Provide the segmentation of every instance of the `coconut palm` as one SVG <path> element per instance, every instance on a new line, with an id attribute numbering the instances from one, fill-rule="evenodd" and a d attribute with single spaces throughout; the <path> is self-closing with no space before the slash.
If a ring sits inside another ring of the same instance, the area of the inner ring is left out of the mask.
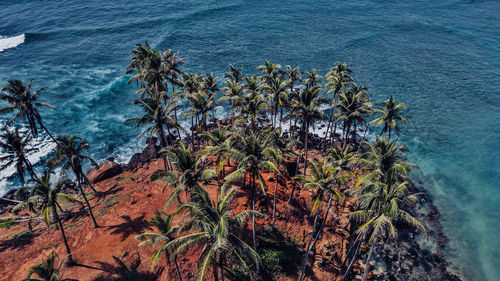
<path id="1" fill-rule="evenodd" d="M 219 125 L 216 129 L 202 133 L 201 136 L 207 140 L 208 144 L 201 153 L 203 155 L 211 155 L 217 157 L 215 162 L 216 166 L 216 170 L 222 178 L 225 177 L 224 162 L 226 159 L 229 160 L 226 156 L 226 151 L 229 149 L 231 136 L 232 134 L 228 127 L 220 127 Z"/>
<path id="2" fill-rule="evenodd" d="M 380 135 L 385 134 L 387 131 L 389 139 L 391 138 L 391 132 L 393 128 L 397 132 L 401 131 L 400 130 L 397 124 L 397 120 L 406 123 L 410 122 L 404 117 L 399 112 L 406 109 L 406 105 L 402 103 L 397 103 L 392 95 L 388 100 L 382 101 L 382 105 L 383 109 L 374 109 L 374 113 L 382 115 L 369 123 L 375 124 L 375 127 L 384 124 L 383 128 Z"/>
<path id="3" fill-rule="evenodd" d="M 267 93 L 268 98 L 272 104 L 271 108 L 273 109 L 272 113 L 273 119 L 273 127 L 277 126 L 276 121 L 277 115 L 280 110 L 280 116 L 279 118 L 281 128 L 282 114 L 283 116 L 283 109 L 288 99 L 288 93 L 287 91 L 289 87 L 288 81 L 283 81 L 280 77 L 276 77 L 270 79 L 268 83 L 264 84 L 263 91 Z"/>
<path id="4" fill-rule="evenodd" d="M 57 256 L 55 252 L 53 251 L 48 255 L 47 259 L 41 260 L 39 264 L 32 267 L 31 268 L 27 276 L 23 281 L 61 281 L 60 268 L 64 259 L 61 259 L 57 265 L 56 265 L 55 261 Z M 32 275 L 38 276 L 36 277 Z"/>
<path id="5" fill-rule="evenodd" d="M 169 185 L 174 186 L 174 190 L 170 194 L 166 202 L 165 206 L 171 204 L 176 198 L 179 199 L 180 192 L 185 191 L 187 195 L 190 192 L 202 182 L 209 180 L 216 175 L 215 171 L 208 168 L 208 164 L 204 160 L 194 153 L 187 149 L 186 145 L 182 142 L 179 142 L 179 146 L 174 148 L 160 150 L 160 153 L 165 154 L 169 159 L 174 167 L 174 171 L 160 170 L 155 171 L 151 176 L 150 180 L 153 181 L 160 180 L 165 182 Z"/>
<path id="6" fill-rule="evenodd" d="M 266 58 L 264 66 L 263 64 L 257 67 L 258 71 L 259 69 L 263 75 L 263 79 L 267 82 L 266 83 L 270 84 L 271 80 L 275 78 L 279 75 L 279 71 L 281 67 L 281 65 L 269 62 Z"/>
<path id="7" fill-rule="evenodd" d="M 197 280 L 205 280 L 209 266 L 213 268 L 214 280 L 219 280 L 219 270 L 220 272 L 220 280 L 225 281 L 224 271 L 235 262 L 239 263 L 242 267 L 248 270 L 251 265 L 249 262 L 260 264 L 260 256 L 236 234 L 242 230 L 250 216 L 260 215 L 260 213 L 248 210 L 235 214 L 231 207 L 236 188 L 225 189 L 221 189 L 217 200 L 212 200 L 204 189 L 198 187 L 193 190 L 191 202 L 179 205 L 177 213 L 184 214 L 188 220 L 181 225 L 180 232 L 185 234 L 173 240 L 165 245 L 165 248 L 171 249 L 172 254 L 177 254 L 187 248 L 192 247 L 201 248 L 201 252 L 198 259 L 197 274 Z M 228 263 L 229 258 L 232 262 Z"/>
<path id="8" fill-rule="evenodd" d="M 395 177 L 398 180 L 405 180 L 411 169 L 417 165 L 403 160 L 403 154 L 408 151 L 406 147 L 397 144 L 397 140 L 389 141 L 388 137 L 378 137 L 376 141 L 373 144 L 367 143 L 367 151 L 358 158 L 356 162 L 360 163 L 363 168 L 368 170 L 369 172 L 358 179 L 355 185 L 358 186 L 366 181 L 376 178 L 380 178 L 380 181 L 388 183 L 388 181 Z"/>
<path id="9" fill-rule="evenodd" d="M 154 247 L 158 247 L 154 252 L 151 258 L 152 266 L 154 267 L 156 263 L 163 253 L 166 257 L 166 259 L 168 264 L 170 264 L 170 254 L 166 246 L 168 242 L 173 241 L 175 232 L 180 228 L 173 224 L 173 214 L 166 215 L 162 212 L 156 211 L 155 216 L 151 219 L 151 223 L 158 229 L 158 233 L 147 232 L 136 236 L 136 239 L 142 241 L 138 246 L 143 246 L 151 243 Z M 182 281 L 182 277 L 177 261 L 177 255 L 173 255 L 173 259 L 178 277 L 180 281 Z"/>
<path id="10" fill-rule="evenodd" d="M 78 186 L 87 206 L 91 218 L 96 229 L 98 225 L 93 214 L 92 209 L 83 188 L 83 184 L 86 183 L 97 195 L 100 194 L 96 191 L 83 171 L 83 161 L 88 161 L 97 168 L 98 166 L 97 162 L 89 156 L 82 154 L 90 148 L 90 144 L 88 143 L 80 137 L 76 136 L 65 136 L 67 135 L 57 137 L 58 143 L 56 151 L 56 155 L 47 162 L 50 168 L 62 164 L 61 170 L 61 174 L 63 174 L 69 169 L 71 169 L 76 177 Z"/>
<path id="11" fill-rule="evenodd" d="M 14 207 L 13 212 L 17 212 L 21 209 L 29 206 L 29 204 L 36 206 L 41 213 L 44 220 L 48 225 L 51 220 L 51 216 L 53 216 L 61 233 L 68 256 L 68 262 L 73 265 L 73 261 L 70 248 L 68 244 L 63 225 L 58 213 L 57 209 L 63 210 L 59 204 L 59 201 L 64 201 L 73 202 L 78 201 L 71 196 L 63 192 L 62 189 L 69 180 L 64 178 L 60 179 L 56 183 L 51 182 L 51 178 L 52 170 L 45 170 L 43 175 L 39 179 L 31 180 L 34 184 L 31 190 L 28 200 Z"/>
<path id="12" fill-rule="evenodd" d="M 333 167 L 326 159 L 321 163 L 309 160 L 311 175 L 305 176 L 304 175 L 295 177 L 294 179 L 303 183 L 303 187 L 307 189 L 312 189 L 314 193 L 311 204 L 311 213 L 314 214 L 314 222 L 310 237 L 306 248 L 306 252 L 299 281 L 303 280 L 310 250 L 321 233 L 330 212 L 332 200 L 334 198 L 338 201 L 344 200 L 342 194 L 337 190 L 340 182 L 338 176 L 338 167 Z M 318 230 L 316 231 L 320 207 L 325 201 L 325 194 L 328 198 L 328 202 L 324 217 Z"/>
<path id="13" fill-rule="evenodd" d="M 409 193 L 407 187 L 408 182 L 404 182 L 400 183 L 394 180 L 388 184 L 376 180 L 364 183 L 363 187 L 358 190 L 360 199 L 359 210 L 350 213 L 349 216 L 361 225 L 356 231 L 356 233 L 363 233 L 369 237 L 370 248 L 364 269 L 363 281 L 366 279 L 371 259 L 375 248 L 379 239 L 383 239 L 387 235 L 397 239 L 397 230 L 400 225 L 395 222 L 401 222 L 419 229 L 426 233 L 425 227 L 414 217 L 410 214 L 409 210 L 418 200 L 416 195 Z"/>
<path id="14" fill-rule="evenodd" d="M 237 84 L 238 83 L 246 76 L 242 75 L 242 67 L 235 67 L 231 64 L 229 65 L 230 71 L 230 72 L 224 74 L 224 78 L 227 78 L 228 80 Z"/>
<path id="15" fill-rule="evenodd" d="M 238 164 L 235 170 L 226 176 L 224 185 L 228 185 L 236 181 L 244 180 L 244 188 L 251 188 L 252 211 L 255 212 L 255 204 L 257 188 L 259 187 L 265 194 L 265 181 L 262 174 L 263 171 L 267 171 L 280 173 L 276 166 L 276 158 L 278 160 L 279 150 L 272 146 L 272 132 L 263 138 L 253 133 L 241 134 L 235 134 L 231 142 L 230 148 L 227 152 L 228 157 Z M 256 250 L 255 221 L 255 217 L 253 214 L 252 219 L 252 233 L 254 250 Z M 246 180 L 248 174 L 249 182 L 247 187 Z"/>
<path id="16" fill-rule="evenodd" d="M 2 89 L 2 93 L 0 95 L 0 99 L 10 104 L 0 109 L 0 114 L 10 113 L 17 110 L 17 114 L 7 121 L 5 125 L 10 125 L 15 120 L 19 118 L 22 119 L 26 118 L 29 124 L 31 130 L 34 136 L 38 136 L 38 129 L 37 124 L 49 135 L 51 139 L 57 142 L 54 137 L 45 126 L 39 113 L 38 108 L 43 107 L 54 108 L 51 104 L 37 102 L 39 96 L 43 90 L 47 89 L 46 87 L 38 89 L 32 93 L 32 89 L 34 81 L 33 78 L 27 86 L 20 80 L 9 80 L 6 86 Z"/>
<path id="17" fill-rule="evenodd" d="M 304 174 L 306 173 L 308 157 L 308 141 L 309 129 L 314 126 L 314 123 L 318 120 L 323 120 L 326 118 L 319 108 L 323 104 L 327 103 L 328 99 L 321 97 L 320 90 L 322 89 L 318 86 L 314 86 L 315 82 L 308 81 L 309 86 L 305 89 L 299 93 L 299 95 L 292 105 L 292 111 L 291 113 L 302 121 L 302 125 L 304 138 L 304 151 L 305 157 Z"/>
<path id="18" fill-rule="evenodd" d="M 338 94 L 342 91 L 346 91 L 347 86 L 349 86 L 353 83 L 353 79 L 349 74 L 353 71 L 347 67 L 346 63 L 342 63 L 337 62 L 336 66 L 329 71 L 326 76 L 326 80 L 328 81 L 325 86 L 329 87 L 328 93 L 334 93 L 332 106 L 328 124 L 326 133 L 325 134 L 325 144 L 329 134 L 329 130 L 334 123 L 332 135 L 332 140 L 336 133 L 337 123 L 334 118 L 335 114 L 335 105 L 338 101 Z"/>
<path id="19" fill-rule="evenodd" d="M 215 113 L 216 95 L 219 90 L 218 83 L 217 79 L 219 78 L 212 73 L 209 74 L 208 73 L 204 79 L 204 90 L 208 95 L 211 102 L 212 112 L 212 118 L 215 124 L 216 117 L 215 119 Z"/>
<path id="20" fill-rule="evenodd" d="M 357 128 L 357 124 L 365 124 L 365 116 L 372 113 L 371 107 L 374 105 L 370 100 L 370 94 L 366 93 L 366 88 L 364 85 L 358 86 L 352 83 L 350 88 L 346 91 L 341 91 L 338 95 L 339 101 L 336 105 L 340 112 L 336 114 L 336 122 L 343 120 L 343 134 L 344 136 L 343 147 L 346 146 L 348 137 L 352 129 L 353 141 Z"/>
<path id="21" fill-rule="evenodd" d="M 20 136 L 17 128 L 14 130 L 5 130 L 3 134 L 0 135 L 0 146 L 3 150 L 4 155 L 0 156 L 0 161 L 5 161 L 0 167 L 0 171 L 4 170 L 8 167 L 13 164 L 16 166 L 17 173 L 19 177 L 21 184 L 24 185 L 25 183 L 24 172 L 25 174 L 25 168 L 28 170 L 32 178 L 37 178 L 32 165 L 27 156 L 28 153 L 38 151 L 38 148 L 31 148 L 27 147 L 29 141 L 31 137 L 31 132 L 26 135 L 24 139 Z"/>
<path id="22" fill-rule="evenodd" d="M 207 127 L 207 121 L 210 111 L 214 105 L 209 95 L 204 91 L 201 90 L 196 92 L 186 95 L 186 103 L 190 106 L 187 108 L 187 112 L 182 115 L 182 118 L 186 118 L 194 116 L 196 121 L 195 124 L 196 129 L 199 133 L 203 132 Z M 200 147 L 200 143 L 197 145 Z M 192 130 L 195 130 L 193 127 Z"/>
<path id="23" fill-rule="evenodd" d="M 174 53 L 171 49 L 167 49 L 161 54 L 162 60 L 162 72 L 165 80 L 170 83 L 171 87 L 171 94 L 170 98 L 178 95 L 175 90 L 175 86 L 181 86 L 180 79 L 181 75 L 183 72 L 179 67 L 187 62 L 180 58 L 178 52 Z M 177 115 L 178 106 L 174 106 L 174 116 L 175 124 L 178 124 L 178 113 Z M 178 135 L 178 138 L 181 139 L 180 128 L 179 126 L 176 126 L 176 130 Z M 175 101 L 178 102 L 178 100 Z"/>
<path id="24" fill-rule="evenodd" d="M 175 120 L 175 111 L 177 106 L 176 104 L 178 100 L 175 96 L 168 100 L 164 106 L 163 102 L 165 94 L 145 97 L 134 101 L 134 104 L 138 104 L 143 108 L 144 114 L 143 116 L 134 118 L 127 119 L 126 122 L 135 122 L 135 127 L 143 126 L 147 126 L 145 130 L 138 136 L 140 138 L 147 134 L 151 137 L 156 133 L 160 140 L 160 144 L 163 148 L 170 144 L 173 144 L 172 135 L 170 132 L 170 128 L 178 128 L 180 127 Z M 167 127 L 168 133 L 168 139 L 164 128 Z"/>
<path id="25" fill-rule="evenodd" d="M 260 80 L 255 76 L 251 76 L 253 77 L 246 78 L 246 82 L 244 86 L 247 92 L 241 99 L 239 99 L 236 105 L 236 110 L 239 114 L 240 117 L 250 123 L 251 129 L 255 132 L 258 128 L 257 124 L 261 123 L 265 120 L 261 117 L 263 117 L 268 107 L 265 97 L 261 94 L 262 90 Z"/>
<path id="26" fill-rule="evenodd" d="M 224 94 L 223 96 L 219 98 L 218 102 L 227 101 L 229 101 L 231 108 L 231 116 L 234 116 L 235 108 L 236 105 L 238 101 L 242 97 L 243 93 L 243 86 L 239 83 L 233 80 L 226 80 L 227 86 L 221 89 Z"/>
<path id="27" fill-rule="evenodd" d="M 153 49 L 147 41 L 144 45 L 138 44 L 136 48 L 131 51 L 132 57 L 131 61 L 127 67 L 126 74 L 134 74 L 129 80 L 129 84 L 132 82 L 136 82 L 137 86 L 141 88 L 136 92 L 137 94 L 154 96 L 152 95 L 159 95 L 162 93 L 166 93 L 166 89 L 164 77 L 165 73 L 164 72 L 165 68 L 162 62 L 162 54 L 160 51 Z"/>

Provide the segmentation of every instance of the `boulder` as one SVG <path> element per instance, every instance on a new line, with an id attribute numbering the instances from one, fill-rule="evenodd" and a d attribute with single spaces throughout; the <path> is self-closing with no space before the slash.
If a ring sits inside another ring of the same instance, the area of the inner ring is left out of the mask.
<path id="1" fill-rule="evenodd" d="M 133 155 L 126 166 L 126 169 L 130 170 L 134 170 L 146 164 L 159 157 L 158 151 L 160 150 L 159 146 L 156 145 L 156 137 L 154 137 L 146 141 L 147 145 L 141 153 L 137 153 Z"/>
<path id="2" fill-rule="evenodd" d="M 107 160 L 107 161 L 99 165 L 99 167 L 97 168 L 92 169 L 87 175 L 87 177 L 92 184 L 108 179 L 117 175 L 123 172 L 123 169 L 121 165 L 116 163 L 115 162 L 111 160 Z"/>

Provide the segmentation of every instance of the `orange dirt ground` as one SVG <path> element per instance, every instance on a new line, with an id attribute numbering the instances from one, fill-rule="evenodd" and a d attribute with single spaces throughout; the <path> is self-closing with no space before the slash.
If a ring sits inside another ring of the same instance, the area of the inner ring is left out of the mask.
<path id="1" fill-rule="evenodd" d="M 135 171 L 126 171 L 114 177 L 95 184 L 95 188 L 104 195 L 99 198 L 92 196 L 91 202 L 99 227 L 95 229 L 86 211 L 78 204 L 68 209 L 74 214 L 63 221 L 74 259 L 78 265 L 70 267 L 63 264 L 61 271 L 64 280 L 118 280 L 123 271 L 120 263 L 132 264 L 140 259 L 141 263 L 134 275 L 149 281 L 156 272 L 160 277 L 156 280 L 177 280 L 174 266 L 168 267 L 164 256 L 159 260 L 155 268 L 151 269 L 150 257 L 153 251 L 151 246 L 139 247 L 135 236 L 146 231 L 156 231 L 148 222 L 156 210 L 161 210 L 172 187 L 166 187 L 163 193 L 164 185 L 160 182 L 148 183 L 149 176 L 156 170 L 163 168 L 163 160 L 156 160 Z M 60 232 L 53 226 L 47 231 L 45 223 L 41 222 L 34 226 L 35 231 L 32 238 L 20 239 L 11 238 L 16 234 L 27 229 L 27 224 L 23 223 L 7 228 L 2 228 L 0 235 L 0 280 L 23 280 L 30 268 L 48 255 L 52 251 L 56 251 L 59 257 L 64 257 L 66 253 Z M 344 258 L 349 234 L 346 230 L 347 220 L 344 216 L 337 220 L 330 214 L 322 236 L 317 244 L 315 257 L 309 260 L 314 260 L 312 273 L 307 276 L 306 280 L 340 280 L 339 271 L 339 261 Z M 296 240 L 304 249 L 312 227 L 309 204 L 311 193 L 305 190 L 295 192 L 295 199 L 291 207 L 286 203 L 292 187 L 279 186 L 276 226 L 285 237 Z M 257 202 L 257 210 L 265 214 L 264 218 L 257 220 L 257 226 L 268 228 L 272 220 L 272 205 L 275 182 L 272 174 L 264 174 L 268 180 L 266 194 L 259 194 Z M 180 255 L 178 261 L 185 281 L 194 275 L 198 254 L 195 250 Z M 239 189 L 234 201 L 235 213 L 251 208 L 251 203 L 246 190 Z M 217 194 L 218 186 L 214 183 L 205 185 L 212 198 Z M 343 215 L 347 209 L 333 206 L 332 211 L 338 215 Z M 279 280 L 296 280 L 301 269 L 297 267 L 297 275 L 293 277 L 279 277 Z M 170 212 L 175 207 L 169 207 L 165 212 Z M 225 167 L 227 173 L 234 167 Z M 246 239 L 250 246 L 251 239 Z M 10 216 L 6 212 L 3 217 Z M 317 154 L 313 152 L 312 157 Z"/>

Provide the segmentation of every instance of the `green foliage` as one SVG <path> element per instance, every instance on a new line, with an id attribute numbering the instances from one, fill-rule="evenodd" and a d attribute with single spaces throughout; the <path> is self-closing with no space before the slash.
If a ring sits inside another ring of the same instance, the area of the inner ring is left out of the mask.
<path id="1" fill-rule="evenodd" d="M 7 228 L 17 224 L 17 223 L 14 219 L 8 220 L 0 219 L 0 228 Z"/>
<path id="2" fill-rule="evenodd" d="M 265 230 L 259 235 L 260 239 L 259 253 L 261 256 L 264 267 L 273 277 L 280 275 L 292 276 L 297 273 L 297 269 L 300 265 L 301 261 L 301 255 L 299 250 L 300 246 L 295 241 L 285 238 L 280 231 L 275 229 L 275 231 Z"/>

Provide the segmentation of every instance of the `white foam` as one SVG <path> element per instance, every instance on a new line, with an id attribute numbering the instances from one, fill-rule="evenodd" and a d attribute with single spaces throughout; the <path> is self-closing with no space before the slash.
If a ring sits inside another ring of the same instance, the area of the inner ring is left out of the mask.
<path id="1" fill-rule="evenodd" d="M 21 35 L 10 37 L 8 37 L 0 36 L 0 52 L 10 48 L 13 48 L 25 42 L 25 34 L 21 34 Z"/>

